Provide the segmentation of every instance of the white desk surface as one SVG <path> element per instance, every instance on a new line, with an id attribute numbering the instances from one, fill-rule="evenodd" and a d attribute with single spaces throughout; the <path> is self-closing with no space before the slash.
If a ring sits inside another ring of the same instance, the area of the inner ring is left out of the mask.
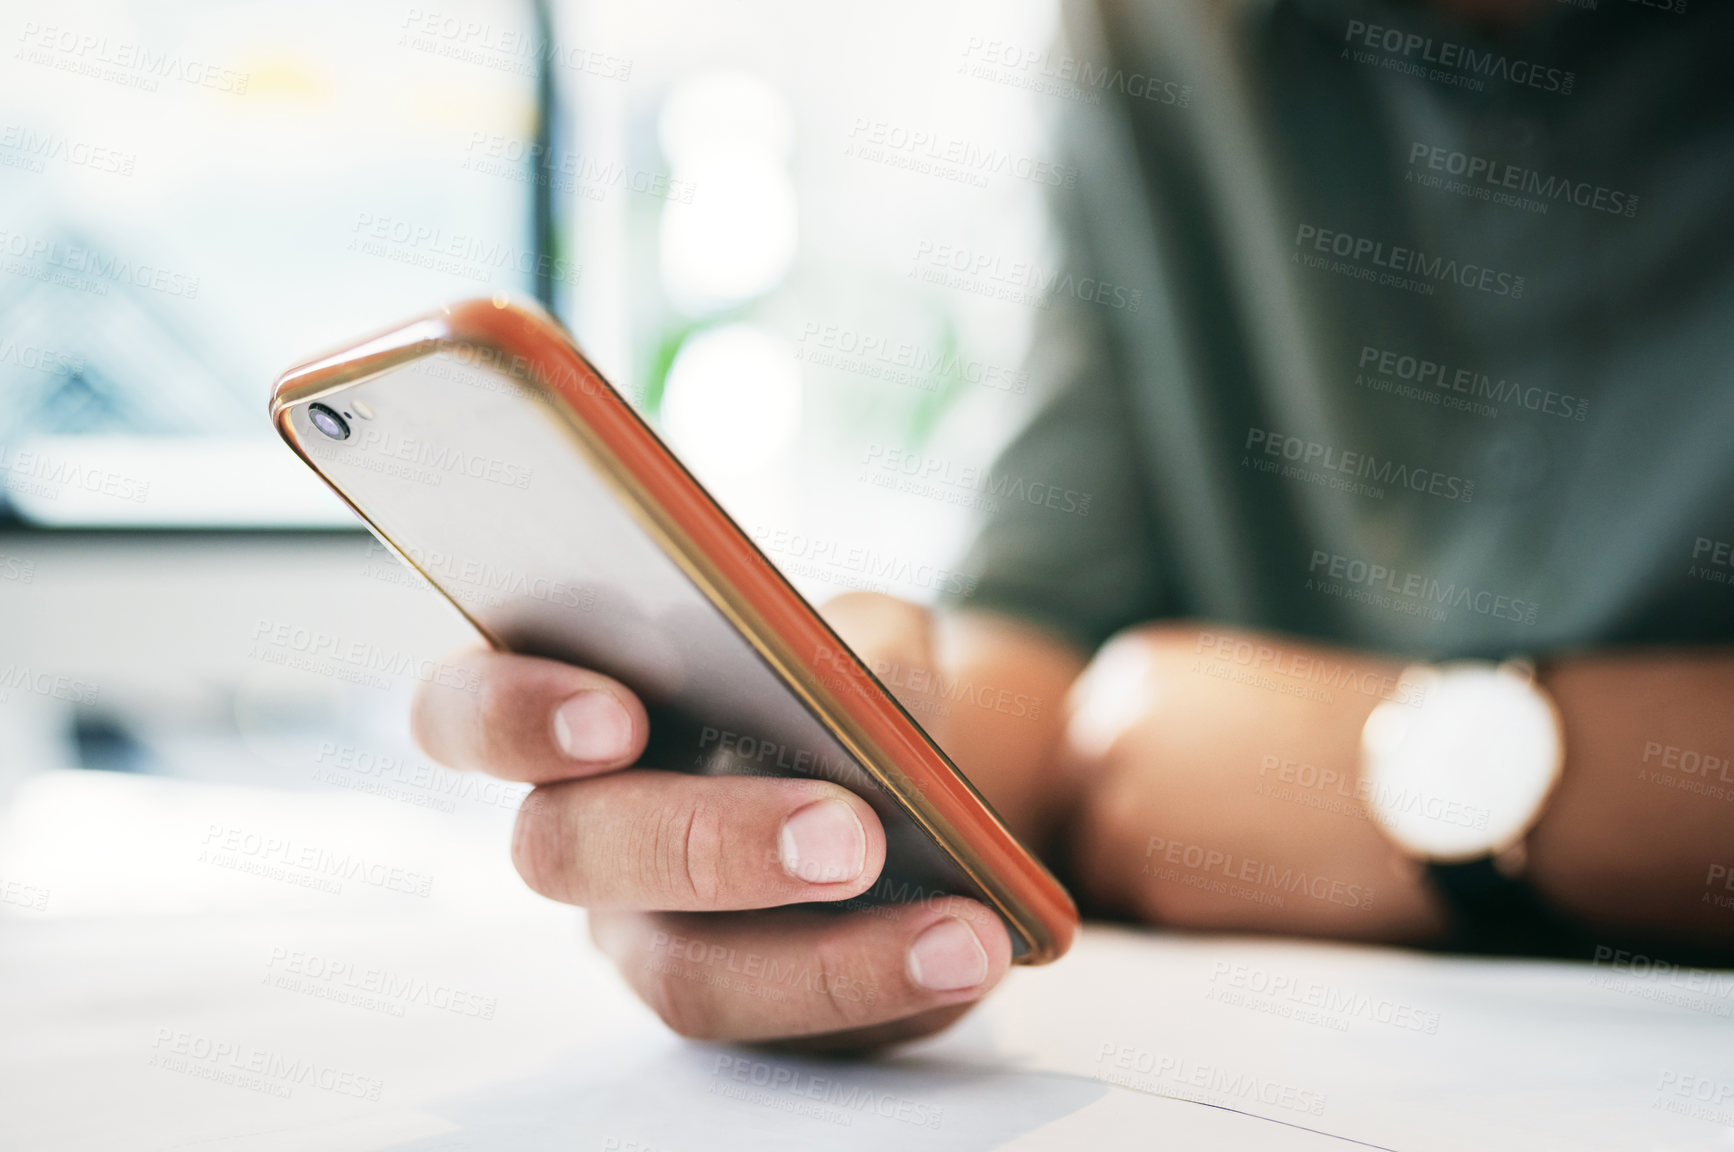
<path id="1" fill-rule="evenodd" d="M 507 807 L 460 800 L 455 814 L 354 792 L 275 792 L 164 779 L 62 771 L 29 777 L 0 819 L 0 1147 L 21 1149 L 368 1150 L 544 1149 L 685 1152 L 713 1149 L 1245 1148 L 1250 1149 L 1734 1149 L 1734 973 L 1632 974 L 1604 966 L 1450 960 L 1376 949 L 1089 928 L 1062 965 L 1015 973 L 987 1005 L 945 1036 L 872 1063 L 833 1063 L 678 1041 L 635 1001 L 584 939 L 578 914 L 526 893 L 506 862 Z M 247 854 L 209 855 L 230 831 L 365 861 L 366 875 L 432 878 L 425 897 L 351 878 L 336 893 L 245 870 Z M 381 988 L 365 1003 L 347 985 Z"/>

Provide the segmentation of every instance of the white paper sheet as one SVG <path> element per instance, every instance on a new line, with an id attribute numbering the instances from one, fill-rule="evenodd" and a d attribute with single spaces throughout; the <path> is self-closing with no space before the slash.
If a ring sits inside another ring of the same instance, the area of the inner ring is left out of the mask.
<path id="1" fill-rule="evenodd" d="M 1616 964 L 1515 963 L 1436 958 L 1393 950 L 1090 927 L 1062 965 L 1014 974 L 985 1007 L 948 1034 L 876 1062 L 819 1062 L 758 1050 L 688 1044 L 668 1035 L 585 942 L 579 915 L 526 893 L 506 862 L 507 810 L 462 817 L 375 795 L 274 792 L 96 773 L 52 772 L 29 778 L 0 822 L 0 1145 L 34 1149 L 365 1150 L 565 1149 L 665 1152 L 728 1149 L 1242 1148 L 1246 1149 L 1734 1149 L 1734 974 Z M 359 862 L 333 892 L 295 873 L 308 852 Z"/>

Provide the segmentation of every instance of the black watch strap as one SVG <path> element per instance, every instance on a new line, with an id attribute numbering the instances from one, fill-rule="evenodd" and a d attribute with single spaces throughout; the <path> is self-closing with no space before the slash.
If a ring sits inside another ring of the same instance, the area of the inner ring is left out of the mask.
<path id="1" fill-rule="evenodd" d="M 1502 872 L 1491 855 L 1462 863 L 1427 862 L 1427 873 L 1452 918 L 1453 946 L 1466 951 L 1505 955 L 1574 954 L 1578 940 L 1575 926 L 1545 901 L 1524 879 Z"/>

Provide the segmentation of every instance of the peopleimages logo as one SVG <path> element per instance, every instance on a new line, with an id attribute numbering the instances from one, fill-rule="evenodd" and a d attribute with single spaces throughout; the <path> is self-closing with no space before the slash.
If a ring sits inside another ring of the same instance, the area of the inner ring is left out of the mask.
<path id="1" fill-rule="evenodd" d="M 1309 1115 L 1322 1115 L 1328 1099 L 1324 1093 L 1267 1079 L 1253 1074 L 1201 1062 L 1191 1057 L 1151 1051 L 1129 1045 L 1103 1041 L 1097 1054 L 1097 1079 L 1165 1097 L 1197 1100 L 1209 1104 L 1239 1108 L 1255 1102 Z"/>
<path id="2" fill-rule="evenodd" d="M 602 79 L 626 82 L 631 78 L 633 61 L 608 52 L 569 42 L 565 37 L 543 39 L 531 28 L 497 25 L 440 11 L 411 7 L 402 23 L 399 44 L 414 50 L 517 74 L 533 75 L 538 63 L 545 62 Z"/>
<path id="3" fill-rule="evenodd" d="M 1018 155 L 924 127 L 913 128 L 883 120 L 857 116 L 854 121 L 843 155 L 978 187 L 987 187 L 990 176 L 1005 175 L 1043 185 L 1070 188 L 1077 186 L 1078 168 L 1025 155 Z"/>
<path id="4" fill-rule="evenodd" d="M 398 461 L 438 475 L 455 475 L 520 489 L 528 489 L 533 477 L 533 469 L 526 465 L 468 452 L 461 448 L 418 437 L 409 437 L 387 430 L 366 428 L 354 439 L 354 447 L 376 458 Z"/>
<path id="5" fill-rule="evenodd" d="M 492 239 L 457 233 L 420 222 L 359 211 L 346 249 L 484 282 L 501 273 L 542 276 L 567 285 L 578 285 L 582 267 L 557 255 L 536 252 Z"/>
<path id="6" fill-rule="evenodd" d="M 1297 802 L 1304 806 L 1367 820 L 1374 805 L 1382 812 L 1420 813 L 1432 822 L 1486 830 L 1492 810 L 1440 795 L 1407 788 L 1373 785 L 1369 781 L 1351 779 L 1352 773 L 1268 754 L 1261 758 L 1259 782 L 1253 787 L 1254 794 Z M 1343 797 L 1352 802 L 1340 802 L 1335 797 Z"/>
<path id="7" fill-rule="evenodd" d="M 1004 367 L 967 357 L 954 350 L 928 347 L 876 333 L 859 331 L 836 325 L 807 322 L 796 342 L 795 356 L 800 362 L 836 369 L 871 378 L 936 391 L 944 381 L 953 380 L 992 389 L 1023 394 L 1028 390 L 1029 375 L 1026 369 Z"/>
<path id="8" fill-rule="evenodd" d="M 923 239 L 917 242 L 913 265 L 907 275 L 928 283 L 1043 309 L 1056 297 L 1067 297 L 1128 312 L 1137 311 L 1142 299 L 1142 290 L 1065 272 L 1046 270 L 1026 260 L 1007 260 L 1001 256 L 960 245 Z"/>
<path id="9" fill-rule="evenodd" d="M 948 488 L 996 499 L 987 502 L 990 510 L 997 499 L 1020 502 L 1083 516 L 1089 513 L 1093 495 L 1041 480 L 1029 481 L 1022 476 L 973 465 L 959 465 L 947 458 L 875 443 L 868 446 L 863 463 L 863 477 L 883 487 L 898 487 L 898 478 L 910 481 L 902 490 L 930 495 L 936 488 Z"/>
<path id="10" fill-rule="evenodd" d="M 801 1109 L 787 1105 L 828 1106 L 829 1115 L 814 1116 L 850 1126 L 855 1115 L 872 1115 L 924 1128 L 939 1129 L 943 1124 L 944 1107 L 849 1084 L 833 1076 L 822 1076 L 802 1069 L 772 1064 L 743 1055 L 718 1054 L 712 1073 L 711 1094 L 743 1099 L 799 1113 Z M 755 1095 L 745 1089 L 760 1089 Z"/>
<path id="11" fill-rule="evenodd" d="M 1424 391 L 1450 395 L 1439 401 L 1443 406 L 1476 414 L 1496 416 L 1499 405 L 1552 415 L 1582 423 L 1587 417 L 1589 399 L 1533 386 L 1528 386 L 1483 372 L 1393 350 L 1363 345 L 1360 351 L 1356 384 L 1408 396 L 1405 385 L 1424 386 Z"/>
<path id="12" fill-rule="evenodd" d="M 103 251 L 49 237 L 0 230 L 0 255 L 28 262 L 7 266 L 7 270 L 44 279 L 104 296 L 109 283 L 125 284 L 187 299 L 197 299 L 201 280 L 182 272 L 147 263 L 136 263 L 112 252 Z M 72 279 L 54 279 L 58 274 Z"/>
<path id="13" fill-rule="evenodd" d="M 1572 94 L 1576 73 L 1421 34 L 1351 19 L 1346 26 L 1342 58 L 1477 91 L 1484 90 L 1486 80 L 1502 81 L 1562 95 Z"/>
<path id="14" fill-rule="evenodd" d="M 515 569 L 498 567 L 487 561 L 467 558 L 436 550 L 424 550 L 411 546 L 402 550 L 419 572 L 433 578 L 456 599 L 496 608 L 512 601 L 533 600 L 583 611 L 594 609 L 598 590 L 592 586 L 575 586 L 543 576 L 530 576 Z M 385 572 L 405 575 L 412 586 L 420 583 L 419 578 L 399 563 L 394 552 L 371 540 L 365 555 L 367 565 L 377 564 Z"/>
<path id="15" fill-rule="evenodd" d="M 1535 624 L 1538 607 L 1536 603 L 1459 583 L 1387 566 L 1344 555 L 1315 550 L 1312 554 L 1306 587 L 1311 590 L 1316 581 L 1337 581 L 1372 590 L 1382 590 L 1401 597 L 1451 608 L 1466 608 L 1472 612 L 1495 619 L 1530 625 Z"/>
<path id="16" fill-rule="evenodd" d="M 1225 1003 L 1236 1003 L 1226 994 L 1231 991 L 1265 999 L 1272 1006 L 1284 1009 L 1273 1014 L 1346 1030 L 1349 1019 L 1354 1018 L 1430 1035 L 1438 1033 L 1439 1013 L 1348 988 L 1259 967 L 1217 961 L 1213 966 L 1211 992 L 1206 998 Z M 1243 1006 L 1254 1007 L 1253 1001 L 1242 1001 Z M 1311 1009 L 1316 1015 L 1306 1014 L 1302 1009 Z"/>
<path id="17" fill-rule="evenodd" d="M 532 140 L 479 130 L 472 131 L 461 168 L 518 183 L 531 183 L 595 201 L 604 200 L 609 190 L 623 186 L 653 198 L 691 204 L 697 191 L 695 182 L 671 179 L 668 175 L 629 167 L 618 161 L 606 161 L 561 146 L 544 146 Z"/>
<path id="18" fill-rule="evenodd" d="M 1371 888 L 1288 866 L 1238 856 L 1229 852 L 1152 835 L 1147 840 L 1143 875 L 1157 874 L 1156 864 L 1172 865 L 1194 873 L 1264 887 L 1274 891 L 1307 896 L 1313 899 L 1358 909 L 1370 909 L 1374 894 Z"/>
<path id="19" fill-rule="evenodd" d="M 702 769 L 720 757 L 736 764 L 750 764 L 756 772 L 790 774 L 825 779 L 848 786 L 859 783 L 863 771 L 848 757 L 832 756 L 764 738 L 705 725 L 701 731 L 693 766 Z"/>
<path id="20" fill-rule="evenodd" d="M 888 555 L 860 545 L 786 529 L 756 525 L 751 535 L 760 548 L 778 557 L 778 566 L 787 572 L 811 576 L 854 587 L 883 589 L 887 582 L 965 597 L 975 594 L 978 578 L 894 555 Z"/>
<path id="21" fill-rule="evenodd" d="M 1595 986 L 1724 1018 L 1734 1017 L 1734 973 L 1684 966 L 1667 960 L 1597 944 L 1592 960 L 1595 970 L 1589 982 Z"/>
<path id="22" fill-rule="evenodd" d="M 137 159 L 136 154 L 51 131 L 43 131 L 17 124 L 0 125 L 0 151 L 9 155 L 0 155 L 0 164 L 38 172 L 43 171 L 47 161 L 58 161 L 69 165 L 122 176 L 132 176 Z"/>
<path id="23" fill-rule="evenodd" d="M 146 503 L 150 490 L 150 482 L 105 469 L 89 467 L 70 457 L 58 456 L 35 449 L 10 449 L 0 444 L 0 488 L 55 499 L 66 492 L 75 490 L 135 503 Z"/>
<path id="24" fill-rule="evenodd" d="M 158 1027 L 148 1062 L 151 1066 L 286 1098 L 292 1093 L 294 1087 L 303 1086 L 370 1101 L 379 1101 L 383 1081 L 315 1060 L 289 1056 L 283 1053 L 177 1029 Z"/>
<path id="25" fill-rule="evenodd" d="M 432 876 L 346 852 L 339 853 L 321 846 L 297 842 L 289 838 L 268 835 L 237 826 L 209 823 L 198 862 L 290 882 L 340 895 L 343 881 L 352 880 L 376 888 L 425 898 L 430 895 Z"/>
<path id="26" fill-rule="evenodd" d="M 1525 276 L 1450 257 L 1428 254 L 1420 250 L 1303 223 L 1297 229 L 1291 262 L 1430 295 L 1433 284 L 1444 283 L 1513 299 L 1523 298 Z M 1330 263 L 1313 253 L 1336 257 L 1340 263 Z"/>
<path id="27" fill-rule="evenodd" d="M 39 696 L 63 700 L 76 704 L 93 705 L 97 702 L 98 688 L 93 684 L 14 662 L 0 668 L 0 704 L 9 701 L 13 692 L 21 690 Z"/>
<path id="28" fill-rule="evenodd" d="M 1470 503 L 1476 482 L 1432 469 L 1418 468 L 1363 452 L 1344 450 L 1322 443 L 1254 427 L 1249 428 L 1243 450 L 1243 466 L 1259 467 L 1263 471 L 1278 471 L 1277 461 L 1259 461 L 1259 453 L 1291 462 L 1283 474 L 1296 473 L 1291 477 L 1316 482 L 1320 477 L 1334 482 L 1326 485 L 1383 499 L 1383 490 L 1358 481 L 1365 480 L 1378 484 L 1407 489 L 1451 501 Z M 1330 473 L 1355 479 L 1334 478 Z"/>
<path id="29" fill-rule="evenodd" d="M 13 363 L 21 368 L 54 376 L 68 376 L 84 370 L 85 362 L 82 357 L 62 352 L 49 351 L 32 344 L 19 344 L 15 339 L 0 339 L 0 367 Z"/>
<path id="30" fill-rule="evenodd" d="M 39 65 L 107 81 L 149 92 L 159 91 L 162 81 L 179 81 L 189 85 L 238 96 L 246 94 L 251 74 L 136 43 L 72 28 L 26 21 L 17 39 L 24 45 L 14 57 Z"/>
<path id="31" fill-rule="evenodd" d="M 1710 583 L 1726 585 L 1734 582 L 1734 542 L 1718 540 L 1700 536 L 1695 538 L 1692 550 L 1692 563 L 1686 575 Z"/>
<path id="32" fill-rule="evenodd" d="M 274 946 L 267 960 L 267 984 L 286 990 L 302 992 L 323 999 L 345 1001 L 352 997 L 359 1001 L 374 997 L 388 1002 L 397 1011 L 386 1014 L 402 1016 L 402 1004 L 417 1004 L 471 1018 L 493 1020 L 497 1009 L 497 997 L 485 996 L 445 984 L 316 953 Z"/>
<path id="33" fill-rule="evenodd" d="M 1191 85 L 1135 71 L 1131 72 L 1048 49 L 1021 45 L 972 35 L 964 49 L 958 73 L 1011 86 L 1089 104 L 1100 104 L 1104 92 L 1176 107 L 1189 107 L 1194 93 Z"/>
<path id="34" fill-rule="evenodd" d="M 1549 203 L 1565 202 L 1586 209 L 1629 218 L 1636 215 L 1639 196 L 1586 181 L 1573 180 L 1489 158 L 1416 141 L 1409 148 L 1407 181 L 1546 214 Z M 1451 182 L 1444 177 L 1461 178 Z"/>
<path id="35" fill-rule="evenodd" d="M 373 672 L 471 692 L 480 691 L 480 676 L 472 671 L 402 651 L 383 648 L 373 642 L 352 640 L 315 628 L 257 618 L 252 633 L 248 656 L 270 662 L 334 675 L 388 689 L 391 682 Z"/>

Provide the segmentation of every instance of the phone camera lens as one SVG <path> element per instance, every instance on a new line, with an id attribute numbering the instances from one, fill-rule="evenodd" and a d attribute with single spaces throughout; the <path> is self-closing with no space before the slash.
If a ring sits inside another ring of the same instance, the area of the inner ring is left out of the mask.
<path id="1" fill-rule="evenodd" d="M 316 403 L 309 406 L 309 419 L 318 430 L 329 438 L 340 441 L 348 438 L 351 433 L 348 424 L 340 414 L 324 404 Z"/>

